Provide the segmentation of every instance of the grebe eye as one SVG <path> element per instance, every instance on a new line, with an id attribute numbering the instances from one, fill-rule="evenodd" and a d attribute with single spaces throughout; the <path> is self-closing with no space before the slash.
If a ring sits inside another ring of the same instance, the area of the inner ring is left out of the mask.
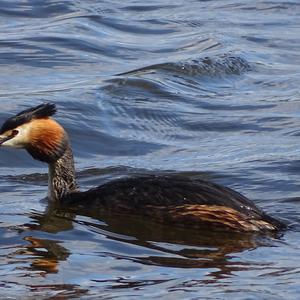
<path id="1" fill-rule="evenodd" d="M 18 130 L 12 130 L 12 134 L 10 135 L 15 136 L 20 132 Z"/>

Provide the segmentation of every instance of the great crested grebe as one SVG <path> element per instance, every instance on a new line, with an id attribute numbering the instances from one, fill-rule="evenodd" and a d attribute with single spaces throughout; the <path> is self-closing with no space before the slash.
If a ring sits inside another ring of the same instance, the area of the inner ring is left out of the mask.
<path id="1" fill-rule="evenodd" d="M 51 118 L 56 112 L 55 104 L 46 103 L 23 111 L 5 121 L 0 131 L 0 145 L 10 147 L 26 149 L 34 159 L 48 163 L 49 167 L 49 189 L 48 198 L 65 206 L 86 208 L 92 211 L 106 209 L 114 212 L 148 216 L 156 219 L 160 222 L 196 228 L 243 232 L 276 231 L 284 227 L 281 222 L 267 215 L 247 198 L 235 191 L 226 187 L 198 179 L 192 179 L 177 175 L 144 175 L 118 179 L 81 193 L 76 182 L 73 156 L 68 135 L 61 125 Z"/>

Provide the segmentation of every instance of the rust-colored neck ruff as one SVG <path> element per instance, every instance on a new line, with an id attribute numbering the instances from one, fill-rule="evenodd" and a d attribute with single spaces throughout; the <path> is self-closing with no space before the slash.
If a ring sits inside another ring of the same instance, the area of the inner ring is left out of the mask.
<path id="1" fill-rule="evenodd" d="M 25 148 L 34 159 L 45 162 L 49 164 L 49 191 L 48 195 L 51 200 L 60 200 L 72 192 L 77 191 L 78 187 L 76 183 L 74 163 L 73 156 L 68 136 L 63 127 L 51 118 L 45 117 L 46 118 L 35 119 L 26 124 L 26 130 L 24 130 L 27 134 L 24 139 L 26 142 Z"/>
<path id="2" fill-rule="evenodd" d="M 67 135 L 62 126 L 52 119 L 48 118 L 33 120 L 30 124 L 30 131 L 28 139 L 29 141 L 28 145 L 26 146 L 26 150 L 31 154 L 33 158 L 42 161 L 49 163 L 53 163 L 61 157 L 69 143 Z"/>

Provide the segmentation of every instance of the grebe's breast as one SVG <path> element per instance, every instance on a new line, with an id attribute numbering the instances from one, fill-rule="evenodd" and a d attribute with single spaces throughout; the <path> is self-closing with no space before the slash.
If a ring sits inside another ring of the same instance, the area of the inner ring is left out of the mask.
<path id="1" fill-rule="evenodd" d="M 213 227 L 218 230 L 248 231 L 275 230 L 279 229 L 282 225 L 280 222 L 267 215 L 252 202 L 239 193 L 233 190 L 211 182 L 174 175 L 146 175 L 134 177 L 118 179 L 98 187 L 85 192 L 72 193 L 67 198 L 63 199 L 63 203 L 69 207 L 79 207 L 85 210 L 94 211 L 98 209 L 107 209 L 122 214 L 127 213 L 141 215 L 145 215 L 164 223 L 173 223 L 182 226 L 201 228 Z"/>

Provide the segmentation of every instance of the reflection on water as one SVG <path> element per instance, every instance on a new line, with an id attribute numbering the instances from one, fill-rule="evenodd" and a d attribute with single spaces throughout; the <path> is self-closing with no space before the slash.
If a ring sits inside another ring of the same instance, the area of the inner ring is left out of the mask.
<path id="1" fill-rule="evenodd" d="M 69 298 L 122 299 L 160 298 L 169 299 L 297 299 L 299 291 L 299 173 L 299 77 L 299 3 L 289 1 L 185 1 L 138 3 L 130 0 L 123 3 L 112 1 L 29 1 L 0 1 L 0 67 L 1 100 L 0 123 L 12 113 L 47 101 L 56 103 L 59 109 L 57 117 L 70 134 L 75 156 L 79 182 L 83 190 L 129 174 L 174 171 L 215 181 L 243 193 L 270 214 L 289 223 L 288 230 L 278 236 L 234 235 L 180 229 L 158 224 L 147 219 L 103 213 L 92 216 L 80 211 L 75 214 L 58 207 L 49 206 L 45 197 L 47 190 L 46 166 L 32 159 L 25 151 L 0 149 L 0 285 L 3 298 L 65 299 Z"/>
<path id="2" fill-rule="evenodd" d="M 130 267 L 130 264 L 150 266 L 157 266 L 164 268 L 185 269 L 206 269 L 206 279 L 201 279 L 197 284 L 216 283 L 220 280 L 234 275 L 238 271 L 253 269 L 255 265 L 240 261 L 231 261 L 234 256 L 244 251 L 252 251 L 258 247 L 274 245 L 269 237 L 261 236 L 186 230 L 156 223 L 150 220 L 146 220 L 137 216 L 124 216 L 116 214 L 104 213 L 97 216 L 102 222 L 96 222 L 92 219 L 67 212 L 57 205 L 49 205 L 44 213 L 33 212 L 30 216 L 31 223 L 24 224 L 25 228 L 23 240 L 27 242 L 19 249 L 9 253 L 9 264 L 14 264 L 26 261 L 26 267 L 22 267 L 22 272 L 26 271 L 30 277 L 38 275 L 42 278 L 47 278 L 52 274 L 59 274 L 64 272 L 65 263 L 76 253 L 73 248 L 73 254 L 68 248 L 74 243 L 75 248 L 84 251 L 90 251 L 91 263 L 95 260 L 105 261 L 108 256 L 119 262 L 115 268 L 116 270 L 139 271 L 139 267 Z M 168 280 L 141 280 L 135 277 L 129 278 L 121 276 L 117 279 L 95 279 L 91 281 L 100 283 L 108 288 L 118 289 L 127 288 L 134 289 L 138 287 L 161 284 Z M 88 293 L 88 291 L 72 285 L 55 285 L 35 285 L 31 291 L 46 289 L 57 289 L 60 296 Z M 268 267 L 268 264 L 259 263 L 258 268 Z M 34 237 L 42 234 L 43 238 Z M 180 284 L 175 288 L 182 288 Z M 90 270 L 85 270 L 88 274 Z M 85 235 L 86 230 L 89 234 Z"/>
<path id="3" fill-rule="evenodd" d="M 54 234 L 61 232 L 72 231 L 74 227 L 74 223 L 83 226 L 96 235 L 100 235 L 119 244 L 127 244 L 138 249 L 146 248 L 145 252 L 137 249 L 135 257 L 133 252 L 127 253 L 110 253 L 120 259 L 133 261 L 148 265 L 156 265 L 179 268 L 216 268 L 220 270 L 211 274 L 216 279 L 225 275 L 230 275 L 232 271 L 243 268 L 247 268 L 247 264 L 239 263 L 232 264 L 228 259 L 231 254 L 253 249 L 259 246 L 268 244 L 268 238 L 260 236 L 203 231 L 188 230 L 155 223 L 151 220 L 146 220 L 141 217 L 115 214 L 104 212 L 97 214 L 101 222 L 97 224 L 91 218 L 81 218 L 77 219 L 77 215 L 65 211 L 59 207 L 50 205 L 44 214 L 34 213 L 30 216 L 34 223 L 26 224 L 32 235 L 36 231 Z M 60 261 L 66 261 L 71 253 L 61 245 L 62 241 L 36 238 L 32 236 L 25 236 L 24 240 L 29 243 L 23 248 L 10 256 L 32 258 L 30 268 L 34 271 L 42 271 L 46 273 L 58 273 Z"/>

